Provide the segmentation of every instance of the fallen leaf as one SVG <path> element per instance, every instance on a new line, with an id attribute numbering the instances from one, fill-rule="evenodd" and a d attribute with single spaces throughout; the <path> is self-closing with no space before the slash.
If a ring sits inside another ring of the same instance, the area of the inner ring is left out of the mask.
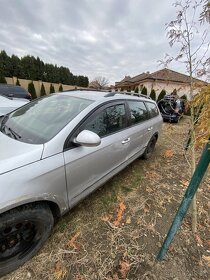
<path id="1" fill-rule="evenodd" d="M 120 263 L 120 267 L 119 271 L 121 275 L 122 279 L 125 279 L 127 275 L 128 271 L 129 273 L 130 268 L 130 264 L 126 261 L 121 261 Z"/>
<path id="2" fill-rule="evenodd" d="M 197 242 L 197 245 L 201 246 L 202 248 L 203 246 L 203 242 L 199 236 L 197 235 L 195 235 L 195 238 Z"/>
<path id="3" fill-rule="evenodd" d="M 146 191 L 149 193 L 153 192 L 153 189 L 149 187 L 146 187 Z"/>
<path id="4" fill-rule="evenodd" d="M 168 250 L 170 252 L 175 252 L 176 250 L 175 251 L 175 246 L 172 244 L 171 244 Z"/>
<path id="5" fill-rule="evenodd" d="M 185 180 L 182 180 L 181 182 L 183 186 L 187 187 L 189 185 L 189 181 Z"/>
<path id="6" fill-rule="evenodd" d="M 147 204 L 144 208 L 144 213 L 148 213 L 149 211 L 149 206 Z"/>
<path id="7" fill-rule="evenodd" d="M 118 276 L 115 272 L 112 276 L 108 275 L 110 276 L 107 276 L 106 280 L 119 280 Z"/>
<path id="8" fill-rule="evenodd" d="M 166 158 L 172 158 L 174 155 L 174 151 L 171 149 L 167 149 L 169 150 L 165 150 L 163 154 L 163 157 Z"/>
<path id="9" fill-rule="evenodd" d="M 131 216 L 127 217 L 126 222 L 126 224 L 131 224 L 131 217 L 129 217 Z"/>
<path id="10" fill-rule="evenodd" d="M 117 215 L 116 219 L 113 224 L 116 226 L 120 226 L 119 225 L 123 217 L 124 212 L 126 208 L 126 205 L 125 207 L 124 201 L 121 201 L 118 206 L 117 211 Z"/>
<path id="11" fill-rule="evenodd" d="M 79 273 L 78 275 L 77 273 L 75 280 L 85 280 L 86 278 Z"/>
<path id="12" fill-rule="evenodd" d="M 78 249 L 79 248 L 77 242 L 76 243 L 78 236 L 79 238 L 80 232 L 79 230 L 72 238 L 68 241 L 67 246 L 72 247 L 75 249 Z"/>
<path id="13" fill-rule="evenodd" d="M 161 174 L 155 171 L 151 170 L 150 171 L 146 171 L 144 175 L 145 177 L 146 178 L 150 180 L 151 182 L 152 179 L 156 181 L 161 179 L 162 178 Z M 151 188 L 148 189 L 153 190 Z"/>
<path id="14" fill-rule="evenodd" d="M 113 280 L 119 280 L 119 278 L 117 274 L 115 274 L 117 273 L 113 274 Z"/>
<path id="15" fill-rule="evenodd" d="M 112 219 L 112 215 L 107 215 L 101 218 L 101 220 L 105 222 L 110 221 Z"/>
<path id="16" fill-rule="evenodd" d="M 65 267 L 63 265 L 61 261 L 57 261 L 55 264 L 54 269 L 54 273 L 55 279 L 63 279 L 65 276 L 67 272 Z"/>
<path id="17" fill-rule="evenodd" d="M 202 258 L 207 264 L 210 268 L 210 256 L 207 256 L 203 255 Z"/>
<path id="18" fill-rule="evenodd" d="M 142 221 L 139 217 L 137 220 L 137 224 L 139 225 L 143 222 Z"/>

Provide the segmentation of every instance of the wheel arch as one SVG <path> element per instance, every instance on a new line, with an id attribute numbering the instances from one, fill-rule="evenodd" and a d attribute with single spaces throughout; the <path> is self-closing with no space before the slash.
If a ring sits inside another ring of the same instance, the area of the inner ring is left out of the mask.
<path id="1" fill-rule="evenodd" d="M 156 132 L 152 135 L 151 140 L 153 136 L 154 137 L 156 138 L 157 141 L 158 139 L 158 135 L 159 137 L 158 132 Z"/>
<path id="2" fill-rule="evenodd" d="M 7 209 L 1 213 L 0 214 L 1 215 L 10 211 L 13 211 L 15 209 L 19 209 L 30 206 L 34 206 L 34 207 L 41 204 L 42 206 L 43 204 L 48 205 L 48 206 L 52 213 L 54 220 L 56 221 L 62 216 L 62 212 L 58 204 L 52 201 L 46 200 L 36 200 L 38 201 L 27 202 L 16 205 L 14 205 L 11 207 Z"/>

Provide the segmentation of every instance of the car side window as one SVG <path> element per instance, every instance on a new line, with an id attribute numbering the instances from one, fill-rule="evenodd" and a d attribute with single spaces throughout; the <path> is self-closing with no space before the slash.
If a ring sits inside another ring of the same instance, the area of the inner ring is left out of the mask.
<path id="1" fill-rule="evenodd" d="M 127 100 L 130 111 L 131 126 L 133 124 L 135 124 L 141 122 L 148 119 L 148 114 L 147 109 L 145 105 L 142 101 L 135 101 Z"/>
<path id="2" fill-rule="evenodd" d="M 151 119 L 152 118 L 156 116 L 159 115 L 159 112 L 156 104 L 150 102 L 146 102 L 146 104 L 148 108 L 150 115 Z"/>
<path id="3" fill-rule="evenodd" d="M 101 137 L 114 133 L 122 129 L 126 126 L 126 115 L 125 108 L 124 104 L 118 104 L 106 108 L 103 110 L 99 112 L 89 121 L 86 124 L 83 128 L 94 132 L 100 136 Z"/>

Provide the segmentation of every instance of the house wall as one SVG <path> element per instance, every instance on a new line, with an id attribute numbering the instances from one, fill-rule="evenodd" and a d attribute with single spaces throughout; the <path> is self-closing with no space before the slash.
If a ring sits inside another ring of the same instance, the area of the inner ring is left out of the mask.
<path id="1" fill-rule="evenodd" d="M 190 86 L 185 84 L 186 85 L 184 85 L 180 83 L 168 82 L 164 82 L 157 81 L 153 82 L 146 82 L 145 85 L 146 86 L 148 90 L 148 94 L 150 94 L 152 88 L 153 89 L 156 91 L 157 98 L 159 96 L 160 92 L 164 89 L 166 92 L 166 94 L 170 94 L 171 93 L 176 89 L 177 93 L 180 97 L 184 95 L 185 94 L 189 100 L 190 88 Z"/>
<path id="2" fill-rule="evenodd" d="M 138 85 L 135 86 L 138 87 L 139 91 L 139 93 L 144 85 L 147 89 L 147 95 L 149 96 L 152 89 L 154 89 L 156 93 L 156 97 L 157 99 L 160 93 L 163 89 L 166 91 L 166 94 L 170 94 L 171 93 L 176 89 L 177 93 L 180 97 L 184 95 L 186 95 L 189 100 L 190 98 L 190 86 L 186 84 L 182 84 L 177 82 L 173 82 L 167 81 L 169 82 L 155 81 L 146 81 L 142 82 Z M 125 88 L 127 87 L 123 86 L 123 90 L 127 89 Z M 120 88 L 122 87 L 118 87 L 118 90 L 122 89 Z M 195 93 L 199 92 L 198 91 L 195 90 Z"/>

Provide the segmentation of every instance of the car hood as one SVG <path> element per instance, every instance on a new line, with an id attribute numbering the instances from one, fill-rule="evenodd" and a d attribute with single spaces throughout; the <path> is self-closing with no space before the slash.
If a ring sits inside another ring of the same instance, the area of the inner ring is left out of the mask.
<path id="1" fill-rule="evenodd" d="M 28 103 L 30 101 L 28 100 L 19 98 L 11 99 L 5 97 L 0 95 L 0 116 L 1 116 L 13 111 L 14 110 Z"/>
<path id="2" fill-rule="evenodd" d="M 43 145 L 36 145 L 24 143 L 11 138 L 7 136 L 0 132 L 0 174 L 2 174 L 18 168 L 29 164 L 36 161 L 40 160 L 43 152 Z"/>
<path id="3" fill-rule="evenodd" d="M 3 116 L 11 112 L 16 109 L 18 108 L 16 107 L 0 107 L 0 116 Z"/>

